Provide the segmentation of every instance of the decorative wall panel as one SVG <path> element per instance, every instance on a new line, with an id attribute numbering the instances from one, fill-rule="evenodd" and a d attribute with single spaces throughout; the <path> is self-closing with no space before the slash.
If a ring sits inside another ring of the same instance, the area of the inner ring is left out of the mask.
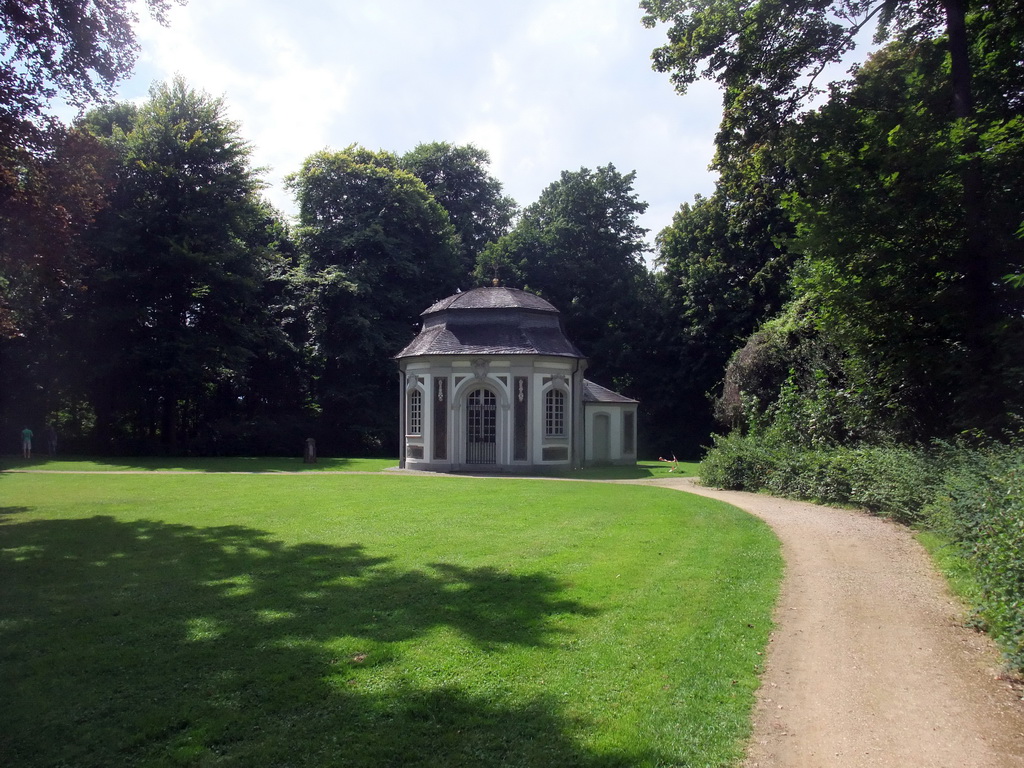
<path id="1" fill-rule="evenodd" d="M 433 411 L 433 461 L 446 461 L 448 457 L 447 439 L 448 431 L 447 417 L 448 413 L 448 403 L 447 380 L 443 378 L 436 378 L 434 382 Z"/>

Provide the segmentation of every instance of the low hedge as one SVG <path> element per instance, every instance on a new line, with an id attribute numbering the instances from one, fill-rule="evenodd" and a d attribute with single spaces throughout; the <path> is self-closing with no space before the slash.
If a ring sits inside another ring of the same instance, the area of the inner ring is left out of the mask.
<path id="1" fill-rule="evenodd" d="M 992 446 L 981 449 L 962 452 L 946 471 L 931 503 L 926 509 L 926 524 L 956 543 L 972 566 L 979 586 L 980 597 L 976 609 L 993 636 L 997 638 L 1016 668 L 1024 670 L 1024 446 Z"/>
<path id="2" fill-rule="evenodd" d="M 708 485 L 736 490 L 767 491 L 777 495 L 811 500 L 826 503 L 855 504 L 876 513 L 909 523 L 919 521 L 941 478 L 948 450 L 939 449 L 927 451 L 908 447 L 857 446 L 828 449 L 806 449 L 735 434 L 717 437 L 700 466 L 701 479 Z"/>
<path id="3" fill-rule="evenodd" d="M 864 446 L 809 449 L 735 434 L 716 437 L 699 470 L 704 483 L 723 488 L 757 491 L 827 503 L 853 504 L 899 521 L 931 529 L 948 539 L 969 562 L 981 594 L 974 610 L 999 643 L 1016 669 L 1024 670 L 1024 446 L 1019 442 L 978 447 L 937 444 L 925 447 L 899 446 Z"/>

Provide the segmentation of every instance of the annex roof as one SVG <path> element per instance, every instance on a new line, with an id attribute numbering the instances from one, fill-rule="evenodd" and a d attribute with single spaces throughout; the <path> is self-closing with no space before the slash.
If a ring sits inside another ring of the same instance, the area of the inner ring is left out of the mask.
<path id="1" fill-rule="evenodd" d="M 584 403 L 618 403 L 623 404 L 638 403 L 638 401 L 624 396 L 611 390 L 601 386 L 589 380 L 584 379 L 583 386 L 583 399 Z"/>

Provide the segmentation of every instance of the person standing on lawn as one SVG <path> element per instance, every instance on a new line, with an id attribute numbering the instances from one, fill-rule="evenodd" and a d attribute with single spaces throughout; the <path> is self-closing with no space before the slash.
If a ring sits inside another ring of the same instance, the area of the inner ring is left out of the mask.
<path id="1" fill-rule="evenodd" d="M 27 459 L 31 459 L 32 439 L 34 435 L 31 429 L 27 426 L 21 431 L 22 442 L 23 458 Z"/>

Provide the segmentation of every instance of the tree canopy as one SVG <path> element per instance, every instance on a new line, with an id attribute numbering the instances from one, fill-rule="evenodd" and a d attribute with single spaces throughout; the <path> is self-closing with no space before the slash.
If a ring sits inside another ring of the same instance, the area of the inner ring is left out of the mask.
<path id="1" fill-rule="evenodd" d="M 738 0 L 640 0 L 646 27 L 667 23 L 669 43 L 656 49 L 652 56 L 656 70 L 671 73 L 672 81 L 681 92 L 698 79 L 713 79 L 725 88 L 727 104 L 745 108 L 749 114 L 767 109 L 768 119 L 789 119 L 807 105 L 808 100 L 822 91 L 825 84 L 817 80 L 827 66 L 838 63 L 858 44 L 861 32 L 874 26 L 876 44 L 898 37 L 907 40 L 931 39 L 937 29 L 945 29 L 947 45 L 953 62 L 951 81 L 960 116 L 967 116 L 970 110 L 970 65 L 964 28 L 969 4 L 961 0 L 935 0 L 923 3 L 893 0 L 758 0 L 749 3 Z M 980 5 L 1005 14 L 1019 10 L 1019 0 L 991 0 Z"/>
<path id="2" fill-rule="evenodd" d="M 940 67 L 944 54 L 940 43 L 892 44 L 861 68 L 852 86 L 836 90 L 829 104 L 802 120 L 794 135 L 792 166 L 799 179 L 798 189 L 787 197 L 786 207 L 798 230 L 792 246 L 802 254 L 792 283 L 797 294 L 813 300 L 813 312 L 820 330 L 873 371 L 874 388 L 888 392 L 883 399 L 913 408 L 926 435 L 949 425 L 980 426 L 1001 421 L 1015 399 L 1019 367 L 1024 295 L 994 278 L 1024 264 L 1024 246 L 1016 232 L 1024 216 L 1020 171 L 1024 157 L 1024 124 L 1004 99 L 978 101 L 979 131 L 969 140 L 959 125 L 948 120 L 950 108 L 944 88 L 930 74 Z M 976 258 L 964 204 L 964 165 L 975 165 L 988 182 L 982 187 L 978 225 L 985 229 L 991 271 L 986 288 L 988 325 L 979 327 L 967 259 Z M 979 82 L 986 80 L 985 67 L 979 67 Z"/>
<path id="3" fill-rule="evenodd" d="M 487 152 L 471 144 L 458 146 L 445 142 L 433 142 L 419 145 L 400 159 L 400 166 L 421 180 L 435 200 L 446 210 L 460 240 L 461 266 L 466 275 L 473 271 L 478 256 L 486 244 L 495 241 L 508 231 L 517 208 L 516 203 L 502 192 L 502 184 L 488 172 L 490 157 Z"/>
<path id="4" fill-rule="evenodd" d="M 5 78 L 23 77 L 24 109 L 0 143 L 0 359 L 25 376 L 0 394 L 2 413 L 33 413 L 72 426 L 94 447 L 210 451 L 254 444 L 264 451 L 316 434 L 327 452 L 393 452 L 397 426 L 392 356 L 414 336 L 422 309 L 462 287 L 499 282 L 536 291 L 561 310 L 568 334 L 590 359 L 593 378 L 641 401 L 645 451 L 695 453 L 711 431 L 712 394 L 727 425 L 817 445 L 865 440 L 918 440 L 970 429 L 998 432 L 1024 404 L 1024 313 L 1022 227 L 1024 220 L 1024 17 L 1019 0 L 987 0 L 976 4 L 786 0 L 645 0 L 646 24 L 667 23 L 669 39 L 653 56 L 682 89 L 702 76 L 722 84 L 726 109 L 717 141 L 715 193 L 684 204 L 656 239 L 656 272 L 649 269 L 634 174 L 608 166 L 564 172 L 522 211 L 504 193 L 482 148 L 441 142 L 423 143 L 404 155 L 360 147 L 314 152 L 287 181 L 300 210 L 294 227 L 260 199 L 262 183 L 239 127 L 227 118 L 224 104 L 179 80 L 155 86 L 147 103 L 103 105 L 69 128 L 46 118 L 45 101 L 61 91 L 74 104 L 102 98 L 133 56 L 129 11 L 122 4 L 0 4 L 8 30 L 25 21 L 1 46 Z M 850 48 L 871 24 L 884 46 L 826 93 L 819 72 Z M 81 22 L 85 42 L 46 35 Z M 99 58 L 75 75 L 74 50 Z M 158 15 L 171 0 L 153 0 Z"/>
<path id="5" fill-rule="evenodd" d="M 653 52 L 654 68 L 669 73 L 680 91 L 701 78 L 721 84 L 725 108 L 714 164 L 721 174 L 714 197 L 685 207 L 659 238 L 660 263 L 683 340 L 707 328 L 705 351 L 736 349 L 719 392 L 718 411 L 731 425 L 777 425 L 789 440 L 919 439 L 966 429 L 998 430 L 1021 404 L 1022 293 L 1010 287 L 1022 264 L 1020 166 L 1024 145 L 1020 115 L 1024 26 L 1019 0 L 920 3 L 835 0 L 827 2 L 644 0 L 645 25 L 667 24 L 668 42 Z M 825 88 L 821 74 L 856 45 L 871 25 L 881 49 L 853 71 L 854 78 Z"/>
<path id="6" fill-rule="evenodd" d="M 642 256 L 648 248 L 644 239 L 645 231 L 636 220 L 648 207 L 633 191 L 635 173 L 622 174 L 610 163 L 594 170 L 563 171 L 559 179 L 544 189 L 537 201 L 526 208 L 511 233 L 485 248 L 477 263 L 477 279 L 484 284 L 496 279 L 503 283 L 536 291 L 562 311 L 569 337 L 600 366 L 607 366 L 613 377 L 624 374 L 633 334 L 639 330 L 638 308 L 647 273 Z"/>
<path id="7" fill-rule="evenodd" d="M 433 302 L 453 293 L 466 279 L 460 263 L 460 242 L 448 214 L 418 177 L 402 169 L 398 156 L 353 145 L 341 151 L 322 151 L 311 155 L 287 181 L 299 204 L 298 243 L 303 254 L 308 326 L 318 385 L 317 399 L 335 433 L 348 436 L 349 445 L 358 445 L 358 434 L 372 441 L 394 443 L 397 415 L 379 408 L 380 394 L 394 381 L 391 359 L 414 335 L 419 313 Z"/>
<path id="8" fill-rule="evenodd" d="M 59 287 L 73 284 L 82 265 L 77 239 L 95 212 L 106 204 L 105 164 L 110 157 L 87 133 L 62 126 L 51 114 L 51 102 L 58 97 L 79 109 L 110 99 L 115 83 L 130 73 L 138 50 L 132 25 L 139 20 L 134 6 L 124 0 L 67 2 L 4 0 L 0 4 L 0 224 L 4 235 L 0 240 L 0 336 L 15 337 L 23 333 L 27 324 L 40 321 L 31 308 L 39 299 L 25 300 L 38 292 L 52 298 Z M 146 0 L 150 13 L 162 20 L 173 0 Z"/>
<path id="9" fill-rule="evenodd" d="M 79 326 L 98 427 L 115 438 L 122 424 L 139 439 L 157 439 L 171 450 L 181 438 L 192 438 L 214 420 L 209 405 L 219 397 L 237 395 L 264 336 L 276 333 L 265 310 L 262 292 L 271 265 L 265 235 L 267 213 L 257 196 L 262 185 L 250 162 L 251 147 L 240 137 L 237 124 L 226 118 L 224 101 L 192 89 L 181 79 L 152 87 L 149 100 L 139 107 L 118 106 L 94 111 L 82 123 L 116 154 L 117 172 L 109 207 L 99 214 L 86 239 L 94 263 L 80 307 Z"/>
<path id="10" fill-rule="evenodd" d="M 3 0 L 0 8 L 0 147 L 37 146 L 41 139 L 40 129 L 53 124 L 47 116 L 51 100 L 58 96 L 75 107 L 83 108 L 111 97 L 115 83 L 131 73 L 138 50 L 133 26 L 138 20 L 135 5 L 125 0 L 77 0 L 73 2 Z M 185 0 L 146 0 L 150 13 L 162 22 L 173 1 L 183 5 Z"/>

